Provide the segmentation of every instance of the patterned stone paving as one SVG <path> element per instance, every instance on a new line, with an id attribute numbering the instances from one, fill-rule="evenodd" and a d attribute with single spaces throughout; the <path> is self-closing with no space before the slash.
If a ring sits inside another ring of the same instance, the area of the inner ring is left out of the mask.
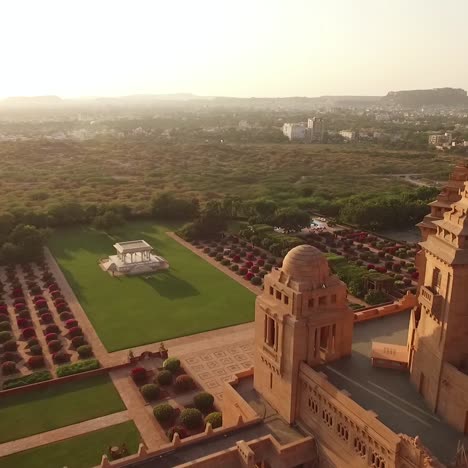
<path id="1" fill-rule="evenodd" d="M 213 394 L 218 401 L 222 402 L 223 383 L 231 379 L 234 374 L 253 367 L 253 344 L 252 340 L 232 344 L 228 346 L 209 349 L 187 356 L 180 356 L 184 367 L 198 382 L 205 390 Z"/>

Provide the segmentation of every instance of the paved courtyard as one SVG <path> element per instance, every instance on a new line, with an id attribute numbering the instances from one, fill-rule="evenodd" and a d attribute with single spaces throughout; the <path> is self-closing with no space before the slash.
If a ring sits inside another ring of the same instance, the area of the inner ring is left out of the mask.
<path id="1" fill-rule="evenodd" d="M 230 380 L 234 374 L 253 367 L 253 339 L 249 339 L 233 343 L 226 346 L 212 348 L 187 356 L 180 356 L 184 367 L 198 382 L 204 389 L 213 394 L 220 404 L 222 400 L 223 386 L 224 382 Z"/>

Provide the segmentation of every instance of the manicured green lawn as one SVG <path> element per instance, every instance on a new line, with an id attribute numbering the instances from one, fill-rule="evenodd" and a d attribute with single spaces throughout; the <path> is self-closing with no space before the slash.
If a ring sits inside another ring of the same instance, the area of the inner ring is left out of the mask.
<path id="1" fill-rule="evenodd" d="M 132 223 L 106 233 L 89 228 L 80 228 L 57 231 L 50 240 L 49 246 L 103 343 L 109 351 L 114 351 L 247 322 L 254 319 L 254 294 L 169 237 L 164 233 L 175 228 L 149 223 Z M 152 245 L 156 252 L 166 258 L 170 265 L 169 270 L 149 277 L 114 277 L 102 271 L 98 265 L 99 259 L 115 253 L 112 246 L 117 241 L 130 240 L 143 239 Z"/>
<path id="2" fill-rule="evenodd" d="M 125 406 L 108 375 L 102 375 L 78 381 L 57 385 L 41 390 L 32 391 L 22 394 L 3 397 L 0 401 L 0 443 L 25 437 L 112 413 L 125 410 Z"/>
<path id="3" fill-rule="evenodd" d="M 69 439 L 0 458 L 0 468 L 64 468 L 90 468 L 100 464 L 102 455 L 107 452 L 109 446 L 126 444 L 130 454 L 137 453 L 140 435 L 132 420 L 120 424 Z"/>

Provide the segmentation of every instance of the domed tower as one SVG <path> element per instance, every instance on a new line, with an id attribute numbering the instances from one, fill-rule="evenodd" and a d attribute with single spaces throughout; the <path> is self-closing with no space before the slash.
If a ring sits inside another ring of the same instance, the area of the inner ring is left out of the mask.
<path id="1" fill-rule="evenodd" d="M 327 260 L 319 250 L 309 245 L 301 245 L 293 249 L 286 255 L 281 269 L 275 269 L 264 278 L 264 292 L 256 299 L 255 318 L 255 362 L 254 383 L 255 389 L 291 424 L 295 419 L 296 398 L 299 364 L 304 361 L 311 366 L 332 361 L 351 354 L 353 322 L 353 315 L 347 304 L 347 294 L 346 285 L 335 275 L 331 273 Z"/>

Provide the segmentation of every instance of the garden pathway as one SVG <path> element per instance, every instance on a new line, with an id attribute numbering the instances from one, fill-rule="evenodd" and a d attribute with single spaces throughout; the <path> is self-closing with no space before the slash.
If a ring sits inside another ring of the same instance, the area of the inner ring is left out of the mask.
<path id="1" fill-rule="evenodd" d="M 88 342 L 92 347 L 95 357 L 99 360 L 103 367 L 106 367 L 112 364 L 109 354 L 100 340 L 81 305 L 49 249 L 47 247 L 44 249 L 45 253 L 45 257 L 51 271 L 54 276 L 59 287 L 66 301 L 69 305 L 72 312 L 77 320 L 85 335 Z"/>
<path id="2" fill-rule="evenodd" d="M 53 430 L 37 434 L 31 436 L 0 444 L 0 457 L 8 455 L 66 439 L 125 422 L 131 419 L 128 411 L 123 411 L 85 421 Z"/>
<path id="3" fill-rule="evenodd" d="M 156 421 L 154 417 L 142 398 L 138 388 L 129 376 L 129 370 L 125 368 L 109 372 L 114 385 L 119 393 L 123 401 L 127 408 L 127 412 L 136 425 L 143 440 L 146 446 L 149 450 L 153 450 L 168 442 L 167 438 L 162 428 Z"/>
<path id="4" fill-rule="evenodd" d="M 240 284 L 248 289 L 256 295 L 260 295 L 262 292 L 262 288 L 258 286 L 252 284 L 241 276 L 235 273 L 227 267 L 222 265 L 217 261 L 213 258 L 206 254 L 200 249 L 198 249 L 189 243 L 182 239 L 173 232 L 165 232 L 168 236 L 190 250 L 197 255 L 202 258 L 213 266 Z"/>

